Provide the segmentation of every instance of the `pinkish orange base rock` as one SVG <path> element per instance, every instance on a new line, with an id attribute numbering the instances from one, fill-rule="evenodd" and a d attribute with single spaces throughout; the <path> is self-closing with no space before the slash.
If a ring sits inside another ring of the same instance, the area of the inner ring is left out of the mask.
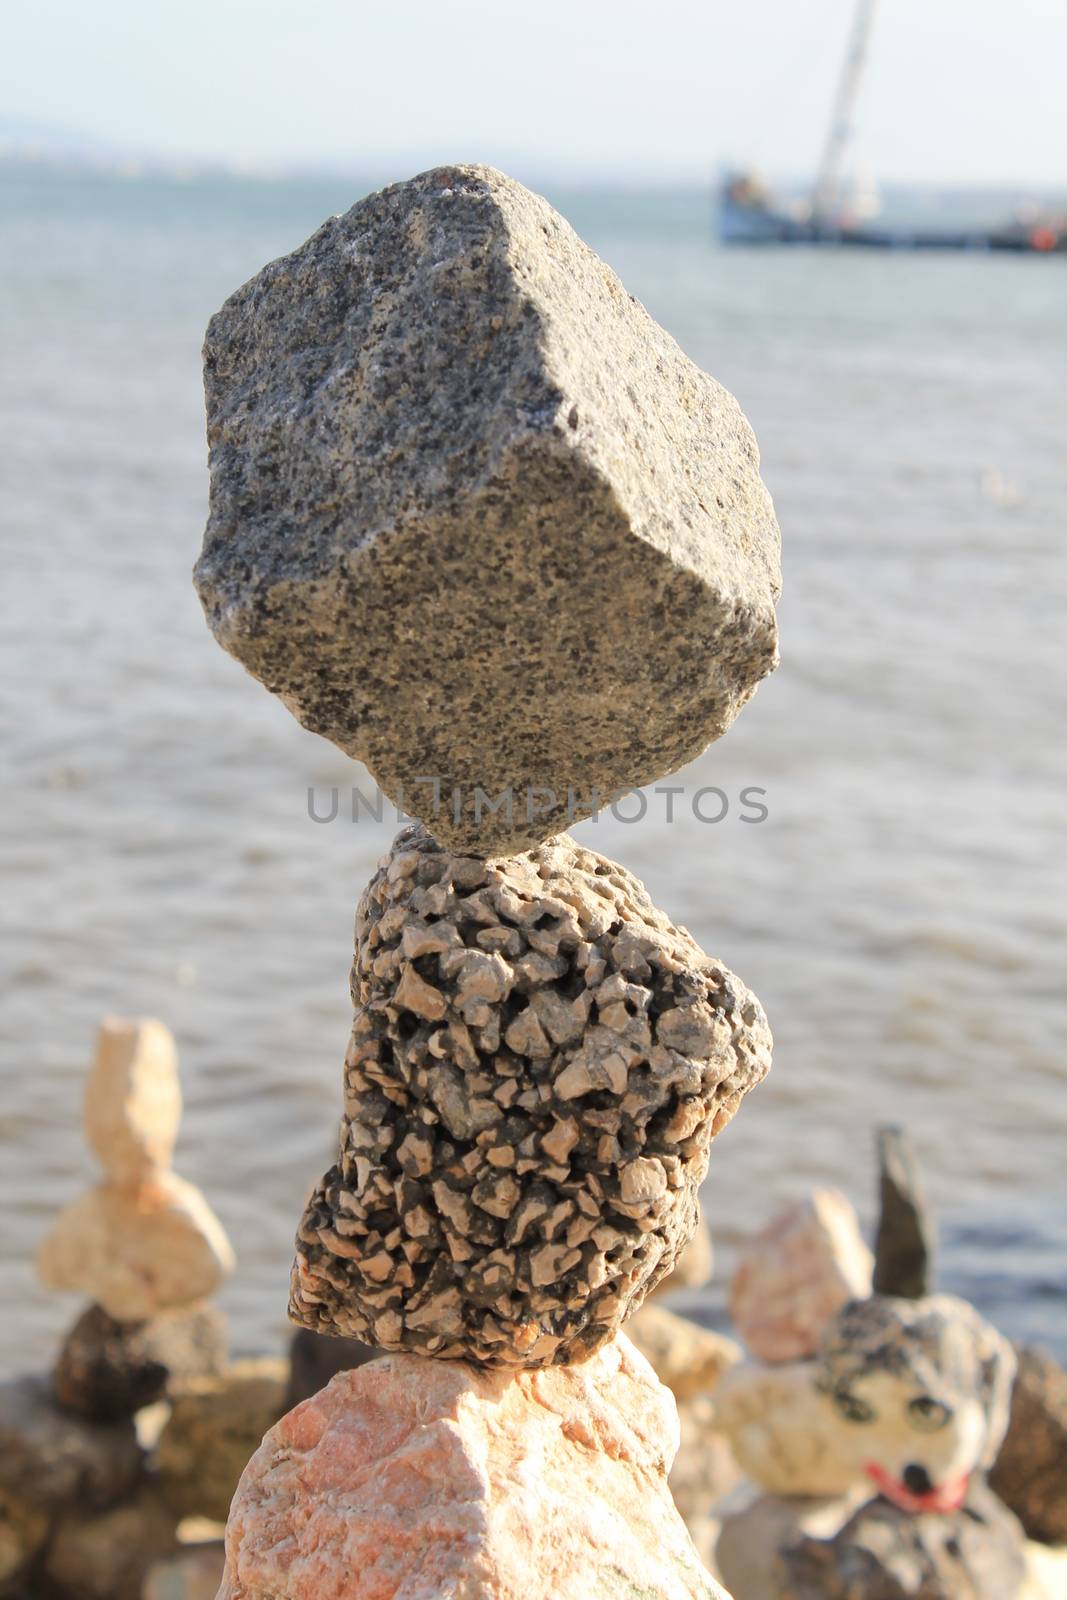
<path id="1" fill-rule="evenodd" d="M 276 1424 L 246 1468 L 230 1512 L 225 1576 L 217 1600 L 730 1600 L 702 1566 L 667 1488 L 667 1474 L 679 1442 L 674 1399 L 622 1335 L 583 1365 L 508 1373 L 405 1355 L 392 1355 L 338 1376 Z"/>

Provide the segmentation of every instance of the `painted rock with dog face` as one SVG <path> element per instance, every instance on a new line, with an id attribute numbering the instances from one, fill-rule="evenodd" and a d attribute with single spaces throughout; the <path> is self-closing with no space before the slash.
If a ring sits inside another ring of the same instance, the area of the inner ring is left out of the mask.
<path id="1" fill-rule="evenodd" d="M 420 827 L 403 830 L 363 896 L 357 916 L 353 992 L 357 1008 L 345 1073 L 345 1110 L 339 1159 L 314 1192 L 299 1228 L 289 1314 L 306 1328 L 358 1338 L 375 1347 L 503 1366 L 547 1366 L 589 1358 L 669 1272 L 693 1231 L 711 1143 L 770 1065 L 770 1033 L 760 1004 L 742 983 L 656 908 L 632 874 L 563 836 L 518 856 L 485 860 L 454 856 Z"/>
<path id="2" fill-rule="evenodd" d="M 992 1465 L 1006 1432 L 1016 1359 L 1010 1343 L 965 1302 L 946 1294 L 915 1301 L 878 1296 L 848 1304 L 827 1329 L 816 1363 L 815 1383 L 846 1427 L 840 1432 L 844 1449 L 882 1495 L 902 1510 L 915 1513 L 955 1511 L 964 1501 L 972 1476 Z"/>

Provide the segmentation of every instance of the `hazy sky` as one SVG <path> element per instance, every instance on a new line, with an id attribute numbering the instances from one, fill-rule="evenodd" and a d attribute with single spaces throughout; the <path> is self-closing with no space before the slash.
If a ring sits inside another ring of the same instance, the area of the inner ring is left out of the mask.
<path id="1" fill-rule="evenodd" d="M 722 159 L 745 159 L 778 174 L 808 174 L 818 157 L 854 0 L 411 0 L 28 0 L 7 9 L 0 75 L 0 114 L 86 132 L 116 144 L 171 155 L 268 163 L 329 163 L 401 176 L 439 160 L 480 158 L 530 176 L 703 182 Z M 881 0 L 860 116 L 862 161 L 882 179 L 1067 184 L 1067 0 Z"/>

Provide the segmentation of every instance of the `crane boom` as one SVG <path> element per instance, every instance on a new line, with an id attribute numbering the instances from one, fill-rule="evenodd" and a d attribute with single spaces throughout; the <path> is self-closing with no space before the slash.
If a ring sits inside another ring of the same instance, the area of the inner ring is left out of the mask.
<path id="1" fill-rule="evenodd" d="M 812 215 L 816 221 L 824 221 L 831 217 L 840 195 L 843 161 L 854 132 L 855 111 L 862 80 L 877 0 L 858 0 L 847 52 L 838 87 L 828 134 L 812 197 Z"/>

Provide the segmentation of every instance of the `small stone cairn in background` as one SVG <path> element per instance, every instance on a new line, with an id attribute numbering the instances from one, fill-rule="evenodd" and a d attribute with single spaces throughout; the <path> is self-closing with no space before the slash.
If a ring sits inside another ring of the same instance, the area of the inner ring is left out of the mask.
<path id="1" fill-rule="evenodd" d="M 103 1170 L 103 1181 L 65 1207 L 38 1251 L 39 1274 L 48 1287 L 79 1292 L 90 1300 L 63 1342 L 50 1375 L 20 1377 L 0 1386 L 0 1594 L 68 1600 L 139 1600 L 148 1570 L 179 1551 L 178 1527 L 188 1499 L 199 1515 L 225 1515 L 225 1506 L 204 1506 L 196 1490 L 162 1460 L 165 1442 L 181 1432 L 181 1396 L 231 1387 L 225 1318 L 206 1301 L 234 1265 L 229 1240 L 198 1189 L 177 1176 L 170 1165 L 182 1110 L 176 1051 L 171 1033 L 158 1021 L 108 1017 L 101 1026 L 83 1103 L 86 1139 Z M 279 1412 L 285 1381 L 279 1374 L 272 1407 L 255 1421 Z M 188 1464 L 195 1480 L 206 1470 L 200 1459 Z"/>
<path id="2" fill-rule="evenodd" d="M 420 820 L 401 831 L 358 904 L 340 1148 L 300 1221 L 289 1309 L 305 1329 L 359 1340 L 389 1354 L 338 1375 L 274 1426 L 248 1466 L 230 1511 L 222 1600 L 357 1600 L 464 1595 L 473 1600 L 577 1600 L 609 1591 L 679 1600 L 722 1595 L 702 1567 L 666 1486 L 679 1435 L 675 1403 L 620 1328 L 668 1275 L 693 1234 L 711 1143 L 770 1065 L 770 1033 L 756 997 L 655 906 L 633 875 L 560 832 L 622 791 L 672 772 L 723 732 L 775 661 L 779 537 L 752 433 L 731 396 L 694 366 L 545 201 L 485 167 L 442 168 L 368 198 L 240 289 L 210 323 L 205 351 L 212 508 L 196 582 L 215 636 L 305 723 L 364 761 L 385 792 Z"/>
<path id="3" fill-rule="evenodd" d="M 731 1309 L 737 1330 L 759 1362 L 734 1365 L 715 1387 L 713 1425 L 723 1432 L 748 1482 L 729 1494 L 712 1515 L 700 1549 L 739 1600 L 1062 1600 L 1067 1591 L 1067 1559 L 1027 1540 L 1062 1539 L 1067 1477 L 1064 1425 L 1067 1379 L 1056 1363 L 1036 1352 L 1018 1352 L 965 1301 L 932 1291 L 933 1234 L 910 1146 L 898 1129 L 883 1129 L 879 1135 L 881 1211 L 874 1258 L 863 1243 L 853 1209 L 844 1196 L 824 1190 L 778 1217 L 741 1253 L 731 1287 Z"/>

